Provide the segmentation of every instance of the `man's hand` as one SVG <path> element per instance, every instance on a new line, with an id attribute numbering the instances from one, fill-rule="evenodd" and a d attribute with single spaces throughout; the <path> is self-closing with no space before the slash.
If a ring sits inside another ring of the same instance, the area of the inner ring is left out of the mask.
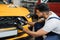
<path id="1" fill-rule="evenodd" d="M 44 18 L 40 18 L 38 21 L 32 22 L 25 22 L 28 24 L 32 26 L 35 26 L 33 25 L 37 22 L 43 22 L 44 20 Z"/>
<path id="2" fill-rule="evenodd" d="M 35 26 L 33 25 L 37 22 L 28 22 L 26 23 L 32 26 Z"/>
<path id="3" fill-rule="evenodd" d="M 49 32 L 47 32 L 42 29 L 41 29 L 36 32 L 31 31 L 27 29 L 23 29 L 23 31 L 30 35 L 34 37 L 42 36 L 48 33 Z"/>
<path id="4" fill-rule="evenodd" d="M 37 21 L 38 22 L 43 22 L 44 20 L 44 18 L 42 18 Z"/>
<path id="5" fill-rule="evenodd" d="M 23 27 L 23 31 L 27 33 L 27 31 L 28 31 L 30 30 L 26 27 Z"/>

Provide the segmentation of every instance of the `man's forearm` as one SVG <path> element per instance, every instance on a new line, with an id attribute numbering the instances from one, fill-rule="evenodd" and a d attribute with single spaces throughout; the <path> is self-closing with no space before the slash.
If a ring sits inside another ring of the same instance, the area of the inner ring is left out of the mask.
<path id="1" fill-rule="evenodd" d="M 42 22 L 46 19 L 42 18 L 37 21 L 38 22 Z"/>
<path id="2" fill-rule="evenodd" d="M 47 34 L 47 32 L 41 29 L 39 30 L 36 32 L 35 32 L 28 30 L 24 30 L 26 33 L 34 37 L 42 36 L 46 34 Z"/>
<path id="3" fill-rule="evenodd" d="M 34 26 L 34 24 L 37 22 L 28 22 L 29 25 Z"/>
<path id="4" fill-rule="evenodd" d="M 29 30 L 25 31 L 25 32 L 33 37 L 38 37 L 37 33 L 32 31 L 27 31 Z"/>

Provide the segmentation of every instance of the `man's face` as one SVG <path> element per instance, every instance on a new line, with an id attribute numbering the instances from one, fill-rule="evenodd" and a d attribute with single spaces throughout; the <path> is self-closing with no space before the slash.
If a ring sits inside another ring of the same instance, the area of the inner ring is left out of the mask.
<path id="1" fill-rule="evenodd" d="M 43 13 L 38 10 L 36 10 L 36 14 L 38 17 L 42 17 L 43 15 Z"/>

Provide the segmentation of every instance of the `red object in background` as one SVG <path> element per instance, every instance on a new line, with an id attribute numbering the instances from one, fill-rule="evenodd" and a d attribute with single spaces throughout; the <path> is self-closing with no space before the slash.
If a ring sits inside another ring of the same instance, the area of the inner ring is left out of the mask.
<path id="1" fill-rule="evenodd" d="M 60 2 L 47 2 L 48 5 L 51 10 L 51 11 L 55 12 L 59 17 L 60 15 Z M 38 0 L 38 3 L 36 4 L 40 4 L 41 2 L 41 0 Z"/>
<path id="2" fill-rule="evenodd" d="M 47 3 L 51 10 L 51 11 L 55 12 L 59 17 L 60 15 L 60 3 L 54 2 L 55 3 L 51 2 L 49 3 Z"/>
<path id="3" fill-rule="evenodd" d="M 41 0 L 38 0 L 37 4 L 40 4 L 41 2 Z"/>

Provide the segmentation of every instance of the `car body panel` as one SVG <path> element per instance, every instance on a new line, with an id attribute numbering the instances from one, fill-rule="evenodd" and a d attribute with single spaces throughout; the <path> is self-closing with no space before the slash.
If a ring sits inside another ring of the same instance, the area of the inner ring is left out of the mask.
<path id="1" fill-rule="evenodd" d="M 29 22 L 32 22 L 32 19 L 30 18 L 25 17 L 29 14 L 31 13 L 28 11 L 29 10 L 23 7 L 15 8 L 9 8 L 8 5 L 2 4 L 0 4 L 0 17 L 3 16 L 3 17 L 6 16 L 6 17 L 9 16 L 22 16 L 26 18 Z M 5 39 L 8 40 L 14 40 L 19 38 L 23 38 L 29 36 L 28 34 L 24 33 L 23 35 L 19 36 L 17 36 L 13 38 Z M 4 29 L 2 30 L 4 31 L 11 30 L 15 28 L 6 28 Z M 22 30 L 17 30 L 18 33 L 23 32 Z M 28 28 L 28 25 L 26 25 L 22 27 L 27 28 Z M 0 30 L 1 30 L 1 29 L 0 28 Z"/>

